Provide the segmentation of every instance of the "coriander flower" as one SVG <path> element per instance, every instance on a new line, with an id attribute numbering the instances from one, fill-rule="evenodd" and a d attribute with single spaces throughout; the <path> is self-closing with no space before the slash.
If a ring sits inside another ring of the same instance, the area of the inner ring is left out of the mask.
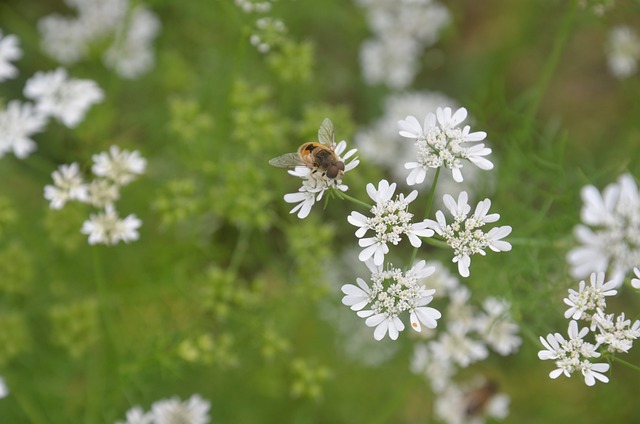
<path id="1" fill-rule="evenodd" d="M 474 213 L 470 216 L 471 207 L 468 203 L 468 195 L 464 190 L 458 197 L 457 201 L 450 195 L 443 196 L 443 202 L 455 220 L 451 224 L 447 224 L 444 214 L 441 210 L 436 212 L 436 221 L 426 219 L 427 226 L 445 239 L 446 243 L 454 249 L 454 255 L 453 262 L 458 264 L 458 270 L 461 276 L 468 277 L 471 255 L 478 253 L 482 255 L 487 253 L 483 250 L 488 247 L 495 252 L 511 251 L 511 244 L 502 239 L 511 233 L 512 229 L 510 226 L 495 227 L 486 233 L 481 229 L 485 224 L 495 222 L 500 218 L 499 214 L 487 214 L 491 204 L 490 200 L 486 199 L 478 203 Z"/>
<path id="2" fill-rule="evenodd" d="M 445 390 L 437 396 L 434 405 L 434 414 L 438 419 L 447 424 L 482 424 L 487 418 L 491 422 L 504 419 L 508 416 L 510 399 L 508 395 L 498 392 L 497 383 L 481 379 L 470 385 L 460 385 L 453 383 L 447 386 Z"/>
<path id="3" fill-rule="evenodd" d="M 625 319 L 625 314 L 623 313 L 614 319 L 614 314 L 606 314 L 600 309 L 594 317 L 594 320 L 599 330 L 599 334 L 596 335 L 597 344 L 607 346 L 608 352 L 623 352 L 628 353 L 632 346 L 634 340 L 640 337 L 640 320 L 636 320 L 632 326 L 631 320 Z"/>
<path id="4" fill-rule="evenodd" d="M 571 266 L 571 275 L 576 278 L 583 278 L 594 272 L 607 272 L 611 279 L 616 281 L 618 286 L 622 284 L 625 276 L 636 266 L 640 263 L 640 194 L 634 178 L 629 174 L 622 174 L 616 183 L 609 184 L 601 193 L 593 186 L 589 185 L 584 187 L 581 191 L 583 206 L 581 212 L 582 223 L 576 226 L 574 232 L 576 238 L 581 245 L 571 250 L 567 255 L 567 260 Z"/>
<path id="5" fill-rule="evenodd" d="M 320 201 L 327 190 L 331 189 L 335 189 L 343 192 L 348 190 L 348 186 L 342 183 L 342 177 L 330 178 L 318 169 L 314 169 L 306 166 L 296 166 L 293 170 L 289 170 L 288 173 L 302 179 L 302 184 L 297 192 L 285 194 L 284 199 L 287 203 L 298 203 L 289 213 L 297 213 L 298 218 L 303 219 L 307 217 L 316 201 Z M 358 149 L 351 149 L 345 153 L 348 144 L 343 140 L 336 144 L 333 150 L 340 160 L 345 163 L 344 174 L 353 169 L 359 164 L 359 160 L 354 156 Z"/>
<path id="6" fill-rule="evenodd" d="M 181 402 L 176 396 L 170 399 L 158 401 L 153 404 L 151 412 L 154 424 L 174 424 L 178 423 L 201 424 L 209 423 L 210 419 L 208 413 L 211 405 L 209 401 L 205 400 L 197 394 L 191 396 L 188 400 Z"/>
<path id="7" fill-rule="evenodd" d="M 420 184 L 424 181 L 429 168 L 436 168 L 445 167 L 451 170 L 453 178 L 456 182 L 463 182 L 462 170 L 464 160 L 469 161 L 481 169 L 488 170 L 493 169 L 493 163 L 484 157 L 491 153 L 491 149 L 482 144 L 468 144 L 484 140 L 487 134 L 481 131 L 471 133 L 468 125 L 461 129 L 459 125 L 468 117 L 466 108 L 459 108 L 453 115 L 450 107 L 436 109 L 436 114 L 429 113 L 425 116 L 422 126 L 414 116 L 409 116 L 398 122 L 401 136 L 415 140 L 416 154 L 416 161 L 406 163 L 405 168 L 410 170 L 407 180 L 408 185 Z"/>
<path id="8" fill-rule="evenodd" d="M 371 272 L 371 287 L 361 278 L 356 279 L 358 286 L 350 284 L 343 285 L 341 290 L 345 295 L 341 302 L 353 310 L 362 318 L 366 318 L 365 324 L 370 327 L 375 327 L 374 336 L 375 340 L 381 340 L 388 334 L 392 340 L 396 340 L 399 334 L 405 327 L 399 316 L 404 312 L 408 312 L 410 319 L 411 327 L 416 331 L 421 332 L 423 325 L 428 328 L 435 328 L 441 315 L 436 309 L 426 306 L 432 301 L 435 290 L 419 284 L 420 280 L 434 273 L 435 267 L 427 267 L 425 260 L 416 263 L 411 269 L 404 273 L 399 269 L 390 267 L 383 271 L 382 266 L 375 266 L 370 260 L 366 263 Z"/>
<path id="9" fill-rule="evenodd" d="M 70 200 L 77 200 L 83 202 L 88 200 L 88 187 L 84 182 L 78 164 L 75 162 L 69 165 L 62 164 L 57 170 L 52 173 L 52 178 L 55 185 L 46 185 L 44 189 L 44 195 L 45 199 L 50 200 L 50 209 L 60 209 Z"/>
<path id="10" fill-rule="evenodd" d="M 635 274 L 637 278 L 633 278 L 631 281 L 631 284 L 634 288 L 639 289 L 640 289 L 640 268 L 638 267 L 634 267 L 634 274 Z"/>
<path id="11" fill-rule="evenodd" d="M 571 319 L 568 330 L 569 339 L 566 341 L 560 333 L 548 334 L 546 338 L 540 337 L 540 340 L 545 349 L 538 352 L 538 357 L 542 360 L 555 360 L 556 369 L 549 374 L 550 378 L 554 379 L 563 374 L 569 378 L 577 369 L 582 373 L 588 386 L 594 386 L 596 379 L 605 383 L 609 381 L 608 377 L 601 373 L 607 372 L 610 367 L 608 363 L 591 363 L 589 359 L 600 357 L 600 353 L 596 351 L 596 346 L 583 340 L 590 330 L 586 327 L 579 330 L 577 322 Z"/>
<path id="12" fill-rule="evenodd" d="M 440 358 L 449 358 L 464 369 L 473 363 L 487 358 L 489 352 L 485 344 L 481 341 L 469 337 L 469 327 L 455 323 L 448 325 L 447 331 L 441 334 L 437 341 L 432 342 L 432 349 L 435 355 Z"/>
<path id="13" fill-rule="evenodd" d="M 19 41 L 18 37 L 12 34 L 4 36 L 0 29 L 0 82 L 8 79 L 15 78 L 18 74 L 18 70 L 11 62 L 21 58 L 22 56 L 22 51 L 19 46 Z"/>
<path id="14" fill-rule="evenodd" d="M 401 234 L 405 234 L 413 247 L 420 247 L 422 243 L 419 237 L 433 237 L 434 231 L 427 228 L 426 220 L 418 223 L 410 223 L 414 215 L 407 211 L 409 204 L 416 199 L 418 193 L 415 189 L 405 198 L 403 194 L 398 195 L 392 200 L 396 187 L 396 183 L 390 184 L 384 179 L 379 182 L 377 189 L 372 183 L 367 184 L 367 194 L 377 203 L 371 208 L 371 212 L 374 216 L 370 218 L 358 212 L 352 212 L 348 217 L 348 222 L 355 226 L 359 227 L 355 234 L 359 239 L 359 245 L 364 248 L 359 256 L 359 260 L 366 261 L 372 257 L 376 266 L 382 265 L 385 254 L 389 252 L 388 243 L 396 245 L 401 241 Z M 362 237 L 370 230 L 374 231 L 376 235 L 366 238 Z"/>
<path id="15" fill-rule="evenodd" d="M 488 297 L 483 303 L 483 307 L 486 315 L 481 318 L 477 325 L 478 330 L 486 343 L 495 351 L 501 355 L 505 356 L 515 352 L 521 344 L 522 340 L 518 335 L 519 327 L 511 318 L 509 312 L 510 304 L 505 300 Z"/>
<path id="16" fill-rule="evenodd" d="M 97 214 L 91 214 L 90 219 L 84 222 L 81 229 L 81 233 L 89 235 L 88 243 L 92 245 L 97 244 L 114 245 L 121 241 L 128 242 L 138 240 L 139 234 L 137 230 L 142 224 L 141 220 L 137 218 L 135 214 L 131 214 L 122 220 L 118 216 L 117 212 L 112 205 L 107 205 L 104 211 Z"/>
<path id="17" fill-rule="evenodd" d="M 5 110 L 0 111 L 0 158 L 4 156 L 7 152 L 12 151 L 16 157 L 23 159 L 36 149 L 36 144 L 30 137 L 34 134 L 42 131 L 46 124 L 46 118 L 40 113 L 30 103 L 22 103 L 16 100 L 10 100 Z"/>
<path id="18" fill-rule="evenodd" d="M 46 116 L 53 116 L 69 128 L 77 126 L 84 118 L 87 111 L 92 104 L 101 102 L 104 97 L 103 92 L 94 81 L 81 79 L 69 78 L 64 68 L 59 68 L 55 71 L 47 72 L 38 72 L 25 83 L 24 95 L 36 102 L 36 109 Z"/>
<path id="19" fill-rule="evenodd" d="M 617 282 L 613 280 L 604 283 L 605 277 L 604 271 L 597 273 L 592 273 L 590 277 L 590 286 L 587 286 L 584 280 L 579 282 L 579 291 L 569 289 L 569 297 L 564 299 L 564 303 L 571 307 L 564 314 L 565 318 L 569 319 L 591 321 L 591 330 L 595 329 L 594 315 L 598 310 L 604 311 L 606 307 L 606 302 L 605 297 L 616 295 L 617 291 L 613 289 L 618 286 Z"/>
<path id="20" fill-rule="evenodd" d="M 437 393 L 441 392 L 447 387 L 456 371 L 453 363 L 450 358 L 437 355 L 433 353 L 431 344 L 417 344 L 414 348 L 410 364 L 411 373 L 423 375 L 430 384 L 433 391 Z"/>
<path id="21" fill-rule="evenodd" d="M 614 76 L 621 79 L 626 78 L 632 75 L 636 72 L 638 63 L 640 59 L 640 38 L 634 30 L 627 26 L 616 26 L 610 32 L 607 48 L 608 58 L 608 65 L 611 72 Z"/>
<path id="22" fill-rule="evenodd" d="M 92 167 L 92 171 L 95 175 L 107 178 L 119 186 L 123 186 L 129 183 L 144 172 L 146 167 L 146 160 L 139 155 L 141 154 L 137 151 L 130 152 L 126 150 L 121 150 L 117 145 L 112 145 L 108 153 L 104 152 L 92 156 L 94 163 Z"/>
<path id="23" fill-rule="evenodd" d="M 140 406 L 136 406 L 126 411 L 126 421 L 119 421 L 115 424 L 153 424 L 153 416 L 149 413 L 145 413 Z"/>

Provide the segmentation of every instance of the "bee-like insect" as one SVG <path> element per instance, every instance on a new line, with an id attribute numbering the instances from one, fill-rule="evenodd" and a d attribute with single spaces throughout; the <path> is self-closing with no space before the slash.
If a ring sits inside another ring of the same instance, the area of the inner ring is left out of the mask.
<path id="1" fill-rule="evenodd" d="M 498 392 L 498 385 L 495 381 L 489 380 L 482 385 L 473 389 L 467 393 L 464 400 L 465 408 L 465 413 L 467 417 L 472 417 L 481 415 L 485 410 L 492 397 Z"/>
<path id="2" fill-rule="evenodd" d="M 321 172 L 327 177 L 331 179 L 340 179 L 344 173 L 345 169 L 345 164 L 334 151 L 335 145 L 335 135 L 332 121 L 326 117 L 319 129 L 318 134 L 318 142 L 308 142 L 301 145 L 296 153 L 287 153 L 270 160 L 269 164 L 276 167 L 285 168 L 300 166 L 306 166 L 315 171 Z"/>

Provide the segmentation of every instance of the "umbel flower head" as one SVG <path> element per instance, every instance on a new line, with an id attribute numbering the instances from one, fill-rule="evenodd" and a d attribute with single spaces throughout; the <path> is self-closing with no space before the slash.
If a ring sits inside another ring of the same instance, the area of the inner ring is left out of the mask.
<path id="1" fill-rule="evenodd" d="M 571 250 L 566 258 L 571 266 L 571 275 L 576 278 L 583 278 L 594 272 L 607 272 L 614 281 L 620 286 L 625 276 L 640 264 L 640 195 L 634 178 L 629 174 L 625 174 L 619 177 L 618 181 L 607 186 L 601 194 L 594 186 L 588 185 L 581 190 L 581 196 L 583 200 L 581 215 L 582 224 L 577 225 L 574 230 L 575 237 L 581 245 Z"/>
<path id="2" fill-rule="evenodd" d="M 428 328 L 435 328 L 441 315 L 440 311 L 427 306 L 433 299 L 435 289 L 429 289 L 419 281 L 433 273 L 436 267 L 430 266 L 423 260 L 416 263 L 412 268 L 405 272 L 390 265 L 386 270 L 370 261 L 366 262 L 371 272 L 371 286 L 361 278 L 356 278 L 357 285 L 349 284 L 343 285 L 341 289 L 345 295 L 341 302 L 356 312 L 358 316 L 366 319 L 365 324 L 370 327 L 375 327 L 374 338 L 379 341 L 388 334 L 392 340 L 396 340 L 400 332 L 404 330 L 404 325 L 399 316 L 408 311 L 412 329 L 421 333 L 422 325 Z"/>
<path id="3" fill-rule="evenodd" d="M 366 188 L 369 197 L 377 203 L 371 208 L 372 218 L 355 211 L 348 216 L 348 222 L 360 228 L 355 233 L 359 240 L 359 245 L 365 249 L 359 255 L 360 261 L 366 261 L 373 256 L 373 262 L 377 267 L 384 263 L 384 255 L 389 252 L 388 243 L 396 245 L 401 241 L 401 234 L 405 234 L 414 247 L 420 247 L 422 242 L 419 237 L 430 237 L 434 234 L 433 230 L 427 228 L 426 220 L 418 223 L 412 223 L 413 214 L 408 212 L 408 206 L 417 196 L 417 190 L 412 191 L 406 198 L 401 194 L 392 199 L 396 188 L 396 183 L 390 184 L 384 179 L 379 182 L 377 189 L 373 184 L 369 183 Z M 376 235 L 366 238 L 362 238 L 370 230 L 374 231 Z"/>
<path id="4" fill-rule="evenodd" d="M 564 315 L 566 319 L 582 320 L 590 322 L 592 331 L 594 330 L 596 323 L 595 319 L 597 311 L 604 311 L 606 308 L 606 302 L 605 297 L 616 295 L 617 291 L 613 289 L 618 286 L 614 280 L 604 283 L 605 277 L 604 271 L 599 273 L 592 273 L 590 277 L 590 285 L 587 286 L 584 280 L 579 282 L 579 291 L 569 289 L 569 296 L 563 300 L 569 307 Z"/>
<path id="5" fill-rule="evenodd" d="M 584 377 L 585 382 L 588 386 L 592 386 L 599 380 L 605 383 L 609 381 L 608 377 L 602 373 L 609 371 L 610 365 L 607 363 L 592 363 L 590 359 L 600 357 L 600 353 L 596 351 L 597 346 L 585 341 L 584 338 L 590 330 L 586 327 L 579 330 L 576 320 L 571 320 L 569 325 L 568 332 L 569 339 L 566 341 L 560 333 L 548 334 L 546 338 L 540 337 L 540 340 L 545 349 L 538 352 L 538 357 L 542 360 L 555 360 L 556 369 L 552 371 L 549 375 L 553 380 L 563 374 L 569 378 L 575 371 L 580 371 Z"/>
<path id="6" fill-rule="evenodd" d="M 427 171 L 431 168 L 445 167 L 451 170 L 453 178 L 456 182 L 463 182 L 463 177 L 461 170 L 463 166 L 463 161 L 469 161 L 485 171 L 493 168 L 493 163 L 485 158 L 491 153 L 491 149 L 482 144 L 470 144 L 485 140 L 487 133 L 480 131 L 471 133 L 468 124 L 462 128 L 458 126 L 468 117 L 466 108 L 459 108 L 453 115 L 450 107 L 436 109 L 436 114 L 430 113 L 425 116 L 422 126 L 415 116 L 409 116 L 398 122 L 401 136 L 415 140 L 416 154 L 416 160 L 405 164 L 405 168 L 410 170 L 407 180 L 408 185 L 420 184 L 424 181 Z"/>
<path id="7" fill-rule="evenodd" d="M 14 78 L 18 75 L 18 70 L 11 62 L 21 58 L 22 56 L 22 51 L 19 46 L 19 41 L 18 37 L 12 34 L 3 36 L 1 29 L 0 32 L 0 82 L 1 82 L 7 79 Z"/>
<path id="8" fill-rule="evenodd" d="M 511 244 L 502 239 L 511 233 L 512 229 L 510 226 L 495 227 L 486 233 L 481 229 L 485 224 L 495 222 L 500 218 L 499 214 L 487 214 L 491 204 L 490 200 L 486 199 L 478 203 L 474 213 L 470 216 L 471 207 L 468 203 L 468 195 L 464 190 L 458 197 L 457 201 L 450 195 L 443 196 L 443 202 L 450 212 L 454 219 L 452 223 L 447 224 L 443 211 L 436 211 L 436 221 L 426 220 L 428 226 L 445 239 L 446 243 L 454 249 L 454 255 L 453 262 L 458 264 L 458 270 L 461 276 L 468 278 L 471 255 L 478 253 L 484 255 L 487 247 L 496 252 L 511 251 Z"/>

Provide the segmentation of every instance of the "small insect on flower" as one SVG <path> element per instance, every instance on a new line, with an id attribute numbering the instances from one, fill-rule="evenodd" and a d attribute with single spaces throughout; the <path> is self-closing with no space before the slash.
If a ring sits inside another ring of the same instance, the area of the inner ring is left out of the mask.
<path id="1" fill-rule="evenodd" d="M 293 168 L 297 166 L 307 166 L 315 172 L 321 172 L 323 176 L 332 179 L 340 179 L 345 171 L 345 164 L 335 152 L 335 134 L 333 124 L 331 120 L 326 118 L 323 122 L 318 132 L 318 138 L 319 142 L 308 142 L 301 145 L 296 153 L 287 153 L 270 160 L 269 163 L 273 166 L 283 168 Z"/>
<path id="2" fill-rule="evenodd" d="M 465 413 L 467 417 L 475 417 L 483 415 L 486 412 L 488 405 L 494 396 L 498 391 L 498 385 L 495 381 L 489 380 L 482 385 L 467 392 L 464 398 L 465 408 Z"/>

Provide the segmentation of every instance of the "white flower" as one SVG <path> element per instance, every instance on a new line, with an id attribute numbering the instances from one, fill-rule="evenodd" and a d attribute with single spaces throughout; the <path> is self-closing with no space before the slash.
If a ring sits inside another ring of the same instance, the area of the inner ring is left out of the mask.
<path id="1" fill-rule="evenodd" d="M 348 190 L 348 186 L 344 185 L 341 178 L 328 178 L 325 173 L 305 166 L 296 166 L 293 170 L 289 170 L 288 173 L 302 179 L 302 184 L 298 192 L 285 194 L 284 199 L 287 203 L 299 203 L 289 212 L 293 214 L 297 212 L 297 216 L 301 219 L 307 217 L 316 201 L 320 201 L 326 191 L 332 188 L 343 192 Z M 345 153 L 347 143 L 343 140 L 338 143 L 334 147 L 334 153 L 338 156 L 339 160 L 345 163 L 344 174 L 353 169 L 359 164 L 359 160 L 354 156 L 358 149 L 351 149 Z"/>
<path id="2" fill-rule="evenodd" d="M 625 319 L 624 312 L 614 320 L 614 314 L 605 315 L 603 311 L 599 310 L 593 319 L 599 330 L 599 334 L 596 335 L 596 340 L 599 345 L 606 345 L 609 352 L 623 352 L 627 353 L 631 348 L 634 340 L 640 337 L 640 320 L 636 320 L 632 325 L 630 320 Z"/>
<path id="3" fill-rule="evenodd" d="M 604 271 L 597 273 L 592 273 L 590 277 L 590 286 L 586 286 L 585 280 L 579 282 L 579 292 L 569 288 L 569 297 L 564 299 L 564 303 L 571 307 L 564 314 L 565 318 L 569 319 L 591 321 L 591 330 L 595 330 L 595 323 L 591 320 L 598 309 L 603 311 L 606 307 L 605 297 L 616 295 L 617 291 L 613 289 L 618 285 L 614 280 L 604 283 L 605 277 Z"/>
<path id="4" fill-rule="evenodd" d="M 415 345 L 410 365 L 410 370 L 415 374 L 423 375 L 430 384 L 433 391 L 437 393 L 442 392 L 448 385 L 455 372 L 455 367 L 450 358 L 435 355 L 431 350 L 431 344 L 419 344 Z"/>
<path id="5" fill-rule="evenodd" d="M 581 212 L 582 223 L 576 226 L 574 232 L 576 238 L 581 245 L 571 250 L 566 257 L 571 267 L 572 277 L 583 278 L 594 272 L 607 272 L 611 279 L 621 285 L 624 278 L 632 269 L 640 263 L 640 195 L 633 177 L 629 174 L 622 174 L 616 183 L 610 184 L 603 190 L 602 194 L 593 186 L 586 186 L 580 191 L 584 203 Z"/>
<path id="6" fill-rule="evenodd" d="M 51 174 L 55 185 L 46 185 L 44 189 L 44 198 L 50 201 L 50 208 L 55 209 L 60 209 L 70 200 L 77 200 L 83 202 L 88 201 L 88 187 L 84 182 L 78 164 L 75 162 L 69 165 L 62 164 L 58 169 Z"/>
<path id="7" fill-rule="evenodd" d="M 16 100 L 11 100 L 4 111 L 0 111 L 0 158 L 10 151 L 14 153 L 16 157 L 23 159 L 36 149 L 36 144 L 30 137 L 34 134 L 42 131 L 46 124 L 46 118 L 36 111 L 32 105 L 28 103 L 23 104 Z"/>
<path id="8" fill-rule="evenodd" d="M 143 223 L 133 213 L 121 220 L 112 205 L 107 205 L 104 211 L 97 214 L 91 214 L 90 219 L 84 222 L 81 229 L 81 233 L 89 235 L 88 244 L 99 244 L 112 245 L 116 244 L 120 241 L 128 242 L 138 240 L 139 234 L 137 230 Z"/>
<path id="9" fill-rule="evenodd" d="M 103 100 L 104 96 L 103 92 L 94 81 L 81 79 L 69 78 L 64 68 L 49 72 L 38 72 L 26 82 L 24 93 L 26 97 L 34 100 L 38 111 L 47 116 L 53 116 L 69 128 L 77 126 L 83 119 L 90 106 Z"/>
<path id="10" fill-rule="evenodd" d="M 364 248 L 359 256 L 360 260 L 364 262 L 373 256 L 375 265 L 381 265 L 384 261 L 384 255 L 389 252 L 388 243 L 396 245 L 401 241 L 401 234 L 405 234 L 413 247 L 420 247 L 422 243 L 419 237 L 430 237 L 434 234 L 433 230 L 427 228 L 426 220 L 418 223 L 410 223 L 414 215 L 407 211 L 409 205 L 417 196 L 417 190 L 412 191 L 406 198 L 401 194 L 392 200 L 396 187 L 395 183 L 390 184 L 385 180 L 381 180 L 377 188 L 371 183 L 367 184 L 367 192 L 372 200 L 376 202 L 370 211 L 374 216 L 370 218 L 358 212 L 352 212 L 348 217 L 348 222 L 355 226 L 359 227 L 355 234 L 359 239 L 359 245 Z M 370 230 L 374 231 L 376 235 L 366 238 L 362 238 Z"/>
<path id="11" fill-rule="evenodd" d="M 15 78 L 18 74 L 18 69 L 10 62 L 20 59 L 22 56 L 22 51 L 19 46 L 19 41 L 18 37 L 12 34 L 4 36 L 0 29 L 0 82 L 8 79 Z"/>
<path id="12" fill-rule="evenodd" d="M 472 363 L 485 359 L 489 353 L 486 345 L 482 342 L 469 337 L 468 328 L 462 325 L 454 324 L 449 324 L 446 332 L 442 333 L 438 339 L 432 343 L 432 349 L 435 355 L 441 358 L 449 358 L 461 367 L 466 368 Z"/>
<path id="13" fill-rule="evenodd" d="M 91 181 L 88 185 L 88 194 L 86 202 L 97 208 L 103 208 L 109 205 L 113 205 L 120 197 L 119 186 L 111 181 L 106 179 L 99 178 Z"/>
<path id="14" fill-rule="evenodd" d="M 619 78 L 627 78 L 636 72 L 638 63 L 640 59 L 640 38 L 634 30 L 627 26 L 616 26 L 610 32 L 607 48 L 609 68 L 613 75 Z"/>
<path id="15" fill-rule="evenodd" d="M 469 216 L 471 208 L 468 204 L 468 195 L 463 190 L 456 201 L 448 194 L 443 197 L 443 202 L 450 212 L 454 219 L 453 223 L 447 225 L 444 213 L 440 210 L 436 212 L 436 221 L 426 219 L 427 226 L 431 228 L 447 242 L 454 250 L 453 262 L 458 264 L 458 270 L 461 276 L 468 277 L 471 255 L 478 253 L 482 255 L 487 253 L 483 250 L 487 247 L 496 252 L 511 251 L 511 244 L 501 239 L 510 234 L 512 230 L 510 226 L 494 227 L 486 234 L 481 228 L 487 223 L 494 223 L 500 218 L 500 214 L 487 214 L 491 204 L 490 200 L 486 199 L 478 203 L 473 215 Z"/>
<path id="16" fill-rule="evenodd" d="M 8 396 L 9 392 L 8 386 L 6 384 L 3 378 L 1 376 L 0 379 L 0 399 L 5 397 Z"/>
<path id="17" fill-rule="evenodd" d="M 128 184 L 145 171 L 146 165 L 146 160 L 139 155 L 141 154 L 137 151 L 130 152 L 126 150 L 121 150 L 117 145 L 111 145 L 109 152 L 105 152 L 91 156 L 94 162 L 92 167 L 92 171 L 95 175 L 107 178 L 111 180 L 115 183 L 121 186 Z"/>
<path id="18" fill-rule="evenodd" d="M 553 380 L 563 374 L 569 378 L 577 369 L 582 373 L 588 386 L 593 386 L 596 379 L 606 383 L 609 381 L 607 376 L 600 374 L 609 370 L 609 364 L 599 363 L 593 364 L 588 359 L 600 357 L 600 353 L 596 351 L 596 346 L 583 340 L 590 330 L 586 326 L 579 331 L 577 321 L 571 320 L 569 324 L 568 332 L 569 338 L 567 341 L 560 333 L 548 334 L 546 338 L 540 337 L 540 340 L 545 349 L 538 352 L 539 359 L 544 360 L 554 360 L 557 367 L 549 375 Z"/>
<path id="19" fill-rule="evenodd" d="M 470 385 L 463 385 L 451 384 L 441 393 L 436 398 L 434 408 L 434 415 L 447 424 L 477 424 L 484 423 L 486 418 L 492 418 L 491 423 L 495 420 L 502 420 L 508 416 L 510 399 L 506 394 L 498 393 L 497 383 L 481 379 Z"/>
<path id="20" fill-rule="evenodd" d="M 196 394 L 191 396 L 188 400 L 182 402 L 176 397 L 170 399 L 158 401 L 153 404 L 151 413 L 155 424 L 207 424 L 210 420 L 208 413 L 210 406 L 210 402 Z"/>
<path id="21" fill-rule="evenodd" d="M 408 312 L 412 328 L 420 333 L 423 325 L 428 328 L 435 328 L 441 315 L 438 310 L 426 306 L 432 301 L 435 291 L 419 284 L 419 281 L 432 274 L 436 268 L 425 265 L 426 261 L 420 261 L 405 273 L 394 267 L 383 271 L 381 266 L 377 266 L 371 261 L 367 261 L 367 265 L 372 272 L 370 286 L 361 278 L 356 279 L 357 285 L 349 284 L 343 285 L 341 290 L 345 295 L 342 302 L 353 310 L 358 312 L 358 316 L 366 319 L 365 324 L 370 327 L 375 327 L 374 336 L 375 340 L 381 340 L 388 334 L 392 340 L 396 340 L 399 334 L 405 327 L 399 316 L 404 312 Z"/>
<path id="22" fill-rule="evenodd" d="M 453 178 L 456 182 L 463 182 L 461 170 L 464 160 L 471 162 L 481 169 L 488 170 L 493 168 L 493 163 L 486 158 L 492 151 L 483 144 L 467 144 L 484 140 L 487 134 L 481 131 L 471 133 L 468 125 L 461 129 L 458 125 L 468 117 L 466 108 L 459 108 L 453 115 L 450 107 L 436 109 L 436 114 L 426 113 L 422 126 L 414 116 L 409 116 L 398 122 L 401 136 L 415 140 L 416 154 L 415 161 L 405 163 L 405 168 L 410 170 L 407 180 L 408 185 L 420 184 L 424 181 L 428 169 L 445 167 L 451 170 Z"/>
<path id="23" fill-rule="evenodd" d="M 483 308 L 487 315 L 482 317 L 479 321 L 478 326 L 478 330 L 486 343 L 495 351 L 504 356 L 516 352 L 522 341 L 518 335 L 519 327 L 511 318 L 509 313 L 510 305 L 506 300 L 501 300 L 490 297 L 483 302 Z"/>
<path id="24" fill-rule="evenodd" d="M 153 416 L 149 413 L 145 413 L 141 407 L 135 406 L 127 411 L 126 416 L 126 421 L 119 421 L 115 424 L 153 424 Z"/>
<path id="25" fill-rule="evenodd" d="M 640 268 L 638 267 L 634 267 L 634 274 L 635 274 L 637 278 L 633 278 L 631 281 L 632 286 L 637 289 L 640 289 Z"/>

